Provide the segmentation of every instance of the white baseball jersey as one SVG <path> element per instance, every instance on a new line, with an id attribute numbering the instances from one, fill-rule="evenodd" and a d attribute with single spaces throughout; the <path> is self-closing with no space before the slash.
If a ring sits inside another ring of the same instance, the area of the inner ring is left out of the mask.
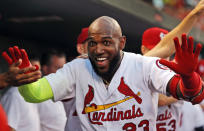
<path id="1" fill-rule="evenodd" d="M 160 106 L 158 109 L 157 119 L 157 123 L 156 128 L 157 126 L 157 131 L 165 130 L 168 131 L 176 131 L 178 129 L 180 122 L 181 110 L 182 104 L 183 106 L 183 101 L 180 100 L 180 101 L 174 103 L 167 106 Z"/>
<path id="2" fill-rule="evenodd" d="M 2 105 L 4 108 L 7 115 L 8 121 L 8 125 L 16 131 L 40 131 L 40 125 L 39 116 L 36 104 L 26 102 L 20 94 L 19 95 L 18 88 L 16 87 L 11 87 L 3 96 L 1 99 Z"/>
<path id="3" fill-rule="evenodd" d="M 79 117 L 76 111 L 76 105 L 75 98 L 71 99 L 71 100 L 67 102 L 63 102 L 63 104 L 64 104 L 67 115 L 68 120 L 67 121 L 65 131 L 82 131 L 81 126 L 80 127 L 81 123 Z"/>
<path id="4" fill-rule="evenodd" d="M 64 107 L 61 101 L 55 102 L 51 101 L 53 100 L 49 100 L 41 103 L 36 104 L 38 105 L 38 109 L 40 117 L 40 119 L 41 131 L 64 131 L 67 119 Z"/>
<path id="5" fill-rule="evenodd" d="M 203 107 L 204 107 L 204 101 L 203 99 L 202 102 L 200 104 L 202 107 L 201 108 L 202 108 L 203 114 L 204 117 L 204 108 L 203 109 L 202 106 Z"/>
<path id="6" fill-rule="evenodd" d="M 181 109 L 182 113 L 181 117 L 180 128 L 179 126 L 178 131 L 194 131 L 194 129 L 200 127 L 204 126 L 204 119 L 203 115 L 202 110 L 199 104 L 195 105 L 193 105 L 189 102 L 184 101 L 184 103 Z"/>
<path id="7" fill-rule="evenodd" d="M 109 130 L 113 130 L 117 131 L 122 130 L 135 130 L 139 131 L 141 130 L 152 131 L 156 130 L 156 118 L 158 102 L 158 94 L 157 92 L 161 93 L 166 94 L 166 88 L 169 81 L 174 75 L 173 72 L 160 65 L 157 58 L 141 56 L 136 54 L 130 53 L 125 52 L 122 60 L 120 66 L 114 75 L 107 89 L 106 88 L 101 77 L 96 74 L 93 69 L 89 59 L 76 59 L 69 63 L 65 64 L 63 68 L 58 70 L 55 74 L 51 74 L 46 77 L 50 84 L 52 88 L 54 96 L 54 101 L 71 98 L 76 96 L 76 107 L 81 123 L 82 130 L 89 130 L 87 131 L 97 130 L 104 131 Z"/>

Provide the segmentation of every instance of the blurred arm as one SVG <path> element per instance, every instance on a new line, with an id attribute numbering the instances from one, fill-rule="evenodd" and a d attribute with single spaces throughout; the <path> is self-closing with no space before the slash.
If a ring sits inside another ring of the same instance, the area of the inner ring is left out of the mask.
<path id="1" fill-rule="evenodd" d="M 6 78 L 6 73 L 2 73 L 4 74 L 0 74 L 0 89 L 4 88 L 8 86 L 8 83 L 5 78 Z"/>
<path id="2" fill-rule="evenodd" d="M 177 26 L 162 39 L 152 50 L 145 54 L 145 56 L 151 56 L 163 58 L 166 58 L 172 55 L 175 51 L 175 49 L 173 39 L 175 37 L 180 37 L 184 33 L 188 34 L 192 28 L 193 26 L 201 15 L 203 14 L 204 10 L 204 0 L 201 0 L 195 8 L 183 19 L 181 23 Z"/>
<path id="3" fill-rule="evenodd" d="M 159 99 L 158 104 L 159 108 L 160 106 L 164 106 L 172 104 L 178 101 L 178 100 L 173 97 L 169 97 L 162 94 L 159 94 Z"/>
<path id="4" fill-rule="evenodd" d="M 10 128 L 10 131 L 14 131 L 16 130 L 11 127 Z"/>

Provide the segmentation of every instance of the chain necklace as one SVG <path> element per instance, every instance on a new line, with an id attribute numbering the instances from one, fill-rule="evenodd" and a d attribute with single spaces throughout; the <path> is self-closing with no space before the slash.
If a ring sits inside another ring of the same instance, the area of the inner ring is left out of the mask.
<path id="1" fill-rule="evenodd" d="M 108 80 L 102 79 L 106 87 L 109 86 L 110 82 L 106 81 Z"/>

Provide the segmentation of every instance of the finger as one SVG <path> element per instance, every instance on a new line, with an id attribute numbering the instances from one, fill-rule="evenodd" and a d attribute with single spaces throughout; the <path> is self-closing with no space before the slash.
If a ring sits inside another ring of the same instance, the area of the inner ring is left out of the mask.
<path id="1" fill-rule="evenodd" d="M 40 78 L 37 77 L 33 77 L 35 78 L 25 79 L 18 82 L 20 83 L 16 86 L 18 86 L 31 83 L 35 82 Z"/>
<path id="2" fill-rule="evenodd" d="M 194 41 L 193 37 L 190 36 L 189 39 L 188 51 L 189 53 L 193 53 L 193 46 L 194 42 L 192 41 Z"/>
<path id="3" fill-rule="evenodd" d="M 172 70 L 176 72 L 177 72 L 177 68 L 176 63 L 172 62 L 170 62 L 164 59 L 160 59 L 159 62 L 160 63 L 163 65 L 167 66 L 168 67 Z"/>
<path id="4" fill-rule="evenodd" d="M 180 46 L 178 37 L 175 37 L 174 40 L 175 50 L 176 48 L 176 54 L 181 54 L 181 46 Z"/>
<path id="5" fill-rule="evenodd" d="M 36 70 L 36 67 L 34 66 L 30 66 L 32 67 L 28 67 L 20 69 L 18 71 L 19 74 L 24 74 L 28 72 L 32 72 Z"/>
<path id="6" fill-rule="evenodd" d="M 31 77 L 26 79 L 19 80 L 18 86 L 19 85 L 28 84 L 36 81 L 41 78 L 40 75 L 35 75 Z"/>
<path id="7" fill-rule="evenodd" d="M 202 48 L 202 45 L 200 43 L 196 45 L 196 47 L 194 55 L 195 58 L 198 59 L 198 57 Z"/>
<path id="8" fill-rule="evenodd" d="M 37 68 L 33 71 L 35 71 L 39 70 L 39 66 L 37 65 L 33 65 Z"/>
<path id="9" fill-rule="evenodd" d="M 187 42 L 187 38 L 186 34 L 182 34 L 182 43 L 181 47 L 183 51 L 186 51 L 188 47 Z"/>
<path id="10" fill-rule="evenodd" d="M 14 46 L 14 51 L 16 55 L 17 59 L 23 58 L 22 57 L 21 52 L 20 51 L 18 47 L 19 46 Z"/>
<path id="11" fill-rule="evenodd" d="M 30 62 L 28 58 L 27 52 L 23 49 L 21 49 L 22 58 L 25 65 L 28 66 L 30 65 Z"/>
<path id="12" fill-rule="evenodd" d="M 23 74 L 19 75 L 17 79 L 20 80 L 27 79 L 37 76 L 39 76 L 40 79 L 41 76 L 41 72 L 39 71 L 34 71 L 36 72 L 32 72 L 25 74 Z"/>
<path id="13" fill-rule="evenodd" d="M 2 54 L 2 57 L 6 60 L 9 65 L 10 65 L 14 62 L 13 61 L 8 55 L 7 52 L 4 51 Z"/>
<path id="14" fill-rule="evenodd" d="M 19 60 L 11 65 L 11 67 L 19 67 L 21 65 L 22 61 L 20 58 Z"/>
<path id="15" fill-rule="evenodd" d="M 9 49 L 10 56 L 11 55 L 14 62 L 17 62 L 16 56 L 15 55 L 14 50 L 11 46 Z"/>
<path id="16" fill-rule="evenodd" d="M 178 62 L 178 58 L 177 57 L 179 56 L 175 55 L 174 59 L 172 61 L 176 62 L 177 64 Z"/>

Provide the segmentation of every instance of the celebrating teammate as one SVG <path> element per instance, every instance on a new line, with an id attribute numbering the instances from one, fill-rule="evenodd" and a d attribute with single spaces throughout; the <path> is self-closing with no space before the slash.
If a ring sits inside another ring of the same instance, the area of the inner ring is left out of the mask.
<path id="1" fill-rule="evenodd" d="M 179 101 L 171 96 L 169 97 L 162 94 L 159 94 L 159 99 L 158 103 L 159 109 L 158 107 L 157 122 L 157 131 L 159 131 L 163 129 L 168 130 L 177 130 L 178 127 L 180 122 L 181 108 L 183 104 L 183 101 Z M 148 52 L 158 44 L 160 40 L 162 40 L 168 32 L 167 30 L 156 27 L 152 27 L 154 28 L 150 28 L 144 31 L 142 38 L 142 42 L 141 51 L 144 55 Z M 165 58 L 168 59 L 170 58 Z"/>

